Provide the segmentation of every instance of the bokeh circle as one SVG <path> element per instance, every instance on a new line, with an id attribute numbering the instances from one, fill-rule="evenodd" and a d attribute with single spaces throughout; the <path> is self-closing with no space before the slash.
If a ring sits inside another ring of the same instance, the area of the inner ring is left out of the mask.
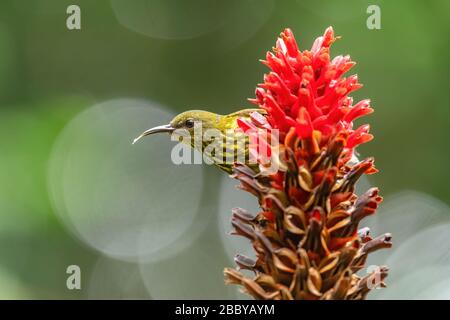
<path id="1" fill-rule="evenodd" d="M 166 248 L 171 247 L 172 255 L 178 251 L 173 247 L 183 247 L 193 237 L 184 237 L 182 242 L 178 242 L 192 225 L 198 212 L 203 181 L 201 166 L 175 166 L 170 159 L 172 144 L 168 135 L 157 135 L 144 139 L 134 146 L 130 142 L 144 129 L 169 122 L 173 114 L 159 104 L 133 99 L 117 99 L 98 104 L 80 113 L 64 128 L 55 142 L 49 162 L 48 182 L 49 192 L 54 210 L 63 223 L 81 240 L 88 245 L 105 254 L 116 258 L 134 261 L 146 257 L 167 256 Z"/>

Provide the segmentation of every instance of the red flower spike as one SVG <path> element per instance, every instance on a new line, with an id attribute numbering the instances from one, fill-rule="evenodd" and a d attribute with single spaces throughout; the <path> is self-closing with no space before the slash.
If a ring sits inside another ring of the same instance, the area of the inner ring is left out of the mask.
<path id="1" fill-rule="evenodd" d="M 329 48 L 336 39 L 332 27 L 326 29 L 325 33 L 314 42 L 311 51 L 300 51 L 291 30 L 287 29 L 282 32 L 273 53 L 268 51 L 264 63 L 273 71 L 265 76 L 264 82 L 256 91 L 256 98 L 251 101 L 269 112 L 268 117 L 272 126 L 279 129 L 285 133 L 293 126 L 297 128 L 297 133 L 299 137 L 309 136 L 311 130 L 302 122 L 308 119 L 303 110 L 300 116 L 300 111 L 303 106 L 309 115 L 309 119 L 316 121 L 313 128 L 322 132 L 325 138 L 338 131 L 336 127 L 340 121 L 351 123 L 354 119 L 371 113 L 372 109 L 368 106 L 368 100 L 364 100 L 352 107 L 347 101 L 351 100 L 347 95 L 361 87 L 355 74 L 345 78 L 340 77 L 355 64 L 348 55 L 338 56 L 330 61 Z M 370 135 L 362 135 L 351 144 L 365 143 L 370 139 Z M 293 122 L 301 122 L 299 126 Z M 322 143 L 327 143 L 325 139 Z"/>
<path id="2" fill-rule="evenodd" d="M 342 160 L 347 161 L 351 158 L 353 148 L 372 139 L 372 135 L 368 133 L 369 127 L 364 125 L 356 130 L 352 130 L 352 121 L 373 112 L 369 100 L 362 100 L 352 107 L 352 99 L 348 94 L 362 87 L 356 74 L 343 79 L 342 75 L 351 69 L 355 64 L 348 55 L 340 55 L 330 60 L 330 46 L 339 38 L 334 35 L 334 30 L 330 27 L 325 30 L 323 35 L 315 40 L 310 50 L 300 51 L 291 29 L 285 29 L 280 35 L 272 52 L 267 53 L 266 60 L 261 61 L 270 68 L 271 72 L 264 77 L 264 82 L 255 90 L 256 98 L 249 100 L 267 111 L 268 124 L 263 125 L 256 120 L 252 120 L 257 127 L 268 129 L 272 127 L 280 130 L 280 142 L 282 143 L 291 128 L 295 128 L 295 133 L 299 139 L 311 138 L 314 129 L 320 137 L 318 148 L 328 145 L 329 140 L 341 132 L 345 132 L 345 142 L 346 148 L 343 153 Z M 305 157 L 305 151 L 297 152 Z M 375 172 L 374 168 L 367 174 Z M 249 127 L 241 124 L 242 128 Z"/>
<path id="3" fill-rule="evenodd" d="M 234 233 L 244 236 L 250 240 L 256 252 L 256 262 L 237 261 L 238 266 L 244 266 L 255 273 L 253 279 L 234 269 L 225 268 L 226 282 L 240 285 L 251 295 L 257 299 L 365 299 L 370 289 L 367 285 L 367 276 L 360 276 L 359 271 L 363 270 L 368 254 L 377 249 L 391 247 L 390 233 L 373 239 L 365 228 L 358 230 L 365 218 L 375 213 L 382 200 L 377 188 L 372 188 L 362 195 L 355 194 L 355 184 L 361 176 L 378 172 L 374 165 L 374 158 L 368 158 L 355 164 L 354 148 L 374 138 L 369 132 L 369 124 L 354 129 L 353 121 L 374 112 L 367 98 L 353 105 L 353 99 L 348 95 L 362 87 L 356 75 L 342 76 L 355 65 L 348 54 L 330 58 L 330 47 L 337 39 L 331 27 L 326 29 L 324 35 L 316 39 L 310 51 L 300 51 L 291 30 L 287 29 L 281 33 L 272 52 L 268 52 L 263 62 L 270 70 L 255 92 L 255 98 L 249 100 L 267 112 L 263 113 L 256 112 L 237 120 L 238 127 L 249 135 L 249 141 L 258 141 L 257 148 L 249 148 L 250 156 L 260 164 L 256 166 L 237 165 L 234 169 L 234 177 L 240 180 L 240 188 L 257 196 L 261 209 L 256 219 L 232 221 Z M 263 152 L 269 155 L 269 165 L 276 164 L 275 172 L 270 170 Z M 270 149 L 272 140 L 277 137 L 279 143 L 276 149 Z M 269 131 L 267 136 L 261 133 L 262 129 Z M 275 129 L 279 131 L 277 136 L 273 134 Z M 387 276 L 386 270 L 381 281 Z"/>

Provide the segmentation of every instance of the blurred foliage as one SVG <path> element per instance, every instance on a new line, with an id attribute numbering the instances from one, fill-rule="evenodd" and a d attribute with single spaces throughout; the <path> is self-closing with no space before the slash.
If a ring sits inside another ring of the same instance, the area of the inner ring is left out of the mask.
<path id="1" fill-rule="evenodd" d="M 59 133 L 76 114 L 98 102 L 117 97 L 136 97 L 159 102 L 175 112 L 195 107 L 226 113 L 247 105 L 246 98 L 252 96 L 266 69 L 258 60 L 272 47 L 277 35 L 286 27 L 291 27 L 301 48 L 310 48 L 312 41 L 330 24 L 342 38 L 333 48 L 333 55 L 349 53 L 358 64 L 353 71 L 358 73 L 364 87 L 354 95 L 355 99 L 371 98 L 376 111 L 369 120 L 376 139 L 359 150 L 363 156 L 375 155 L 380 173 L 370 179 L 388 196 L 404 189 L 414 189 L 435 197 L 448 204 L 450 200 L 448 189 L 450 151 L 448 147 L 450 110 L 449 72 L 450 28 L 450 4 L 447 0 L 422 1 L 375 1 L 355 0 L 340 2 L 330 0 L 302 1 L 229 1 L 226 5 L 219 1 L 196 1 L 192 8 L 175 1 L 139 1 L 138 11 L 133 1 L 43 0 L 25 2 L 7 0 L 0 3 L 0 177 L 0 298 L 67 298 L 117 296 L 100 290 L 90 295 L 84 291 L 68 291 L 65 286 L 65 267 L 70 264 L 79 264 L 86 273 L 84 286 L 100 254 L 79 243 L 57 220 L 49 202 L 47 187 L 47 164 L 52 146 Z M 231 297 L 227 288 L 220 289 L 221 267 L 230 259 L 220 247 L 217 233 L 220 232 L 213 219 L 208 229 L 196 240 L 194 258 L 203 259 L 204 251 L 214 253 L 217 260 L 211 270 L 199 269 L 215 277 L 213 297 Z M 218 200 L 211 190 L 219 189 L 219 174 L 213 168 L 205 168 L 205 192 L 212 195 L 203 199 L 203 205 L 211 207 L 214 216 Z M 79 4 L 82 14 L 82 31 L 70 31 L 65 27 L 66 9 L 69 4 Z M 366 29 L 367 8 L 369 4 L 380 4 L 382 16 L 382 30 Z M 117 10 L 130 14 L 139 13 L 132 27 L 125 25 Z M 171 297 L 170 291 L 163 291 L 161 297 Z M 154 20 L 148 23 L 145 9 Z M 137 292 L 129 291 L 134 298 L 141 291 L 138 287 Z M 192 277 L 202 277 L 198 272 L 192 272 Z M 186 267 L 194 268 L 195 262 L 189 262 Z M 144 28 L 144 32 L 135 32 L 137 27 Z M 195 297 L 208 297 L 197 292 Z"/>

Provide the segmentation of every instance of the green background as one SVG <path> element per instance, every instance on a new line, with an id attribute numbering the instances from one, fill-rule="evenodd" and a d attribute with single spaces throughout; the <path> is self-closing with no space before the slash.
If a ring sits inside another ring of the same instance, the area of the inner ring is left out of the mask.
<path id="1" fill-rule="evenodd" d="M 61 131 L 76 115 L 97 103 L 123 97 L 137 98 L 158 103 L 174 113 L 193 108 L 202 108 L 225 114 L 249 105 L 245 99 L 253 96 L 256 84 L 260 82 L 266 69 L 259 61 L 274 44 L 277 36 L 286 27 L 292 28 L 301 49 L 309 49 L 314 39 L 330 25 L 344 38 L 333 45 L 332 55 L 350 54 L 357 64 L 354 70 L 364 87 L 353 95 L 355 100 L 370 98 L 376 112 L 365 120 L 371 124 L 374 141 L 360 148 L 362 156 L 375 156 L 380 173 L 370 178 L 370 183 L 379 187 L 387 199 L 405 191 L 426 196 L 431 207 L 439 206 L 444 212 L 434 225 L 446 220 L 450 198 L 449 188 L 450 91 L 449 87 L 450 1 L 236 1 L 91 1 L 40 0 L 36 1 L 1 1 L 0 9 L 0 298 L 159 298 L 234 298 L 236 294 L 222 284 L 222 267 L 233 265 L 218 236 L 217 219 L 222 174 L 209 167 L 203 168 L 203 184 L 201 206 L 209 209 L 207 221 L 188 249 L 170 258 L 164 268 L 171 271 L 155 278 L 154 288 L 142 285 L 137 263 L 108 258 L 78 239 L 57 216 L 48 189 L 48 168 L 53 146 Z M 82 271 L 82 290 L 66 289 L 66 266 L 78 264 Z M 81 7 L 81 30 L 66 29 L 66 9 L 72 3 Z M 375 3 L 381 7 L 381 31 L 366 28 L 367 6 Z M 169 281 L 170 274 L 187 272 L 184 268 L 196 268 L 199 263 L 207 263 L 202 272 L 188 273 L 181 292 L 177 281 Z M 406 227 L 402 220 L 409 220 L 408 210 L 399 209 L 401 218 L 397 224 L 385 226 L 395 235 Z M 184 200 L 178 212 L 166 212 L 167 215 L 183 215 L 182 207 L 190 207 L 189 200 Z M 159 201 L 177 201 L 177 195 L 167 190 L 167 198 Z M 212 262 L 194 255 L 203 249 Z M 137 133 L 144 128 L 140 125 L 126 124 Z M 421 230 L 419 226 L 405 231 L 410 236 Z M 125 276 L 128 286 L 119 285 Z M 413 262 L 421 259 L 412 252 Z M 173 165 L 167 157 L 167 167 Z"/>

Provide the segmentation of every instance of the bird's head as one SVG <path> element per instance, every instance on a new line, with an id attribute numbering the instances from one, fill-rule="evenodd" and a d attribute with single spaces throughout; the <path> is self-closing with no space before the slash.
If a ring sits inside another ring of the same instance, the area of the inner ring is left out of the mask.
<path id="1" fill-rule="evenodd" d="M 146 130 L 142 133 L 135 139 L 134 138 L 133 144 L 135 143 L 143 137 L 153 134 L 158 133 L 166 132 L 167 133 L 172 133 L 176 130 L 186 130 L 193 137 L 194 127 L 201 125 L 202 130 L 215 129 L 222 130 L 224 126 L 223 120 L 223 116 L 211 112 L 200 110 L 190 110 L 179 114 L 172 119 L 168 124 L 157 126 Z"/>

